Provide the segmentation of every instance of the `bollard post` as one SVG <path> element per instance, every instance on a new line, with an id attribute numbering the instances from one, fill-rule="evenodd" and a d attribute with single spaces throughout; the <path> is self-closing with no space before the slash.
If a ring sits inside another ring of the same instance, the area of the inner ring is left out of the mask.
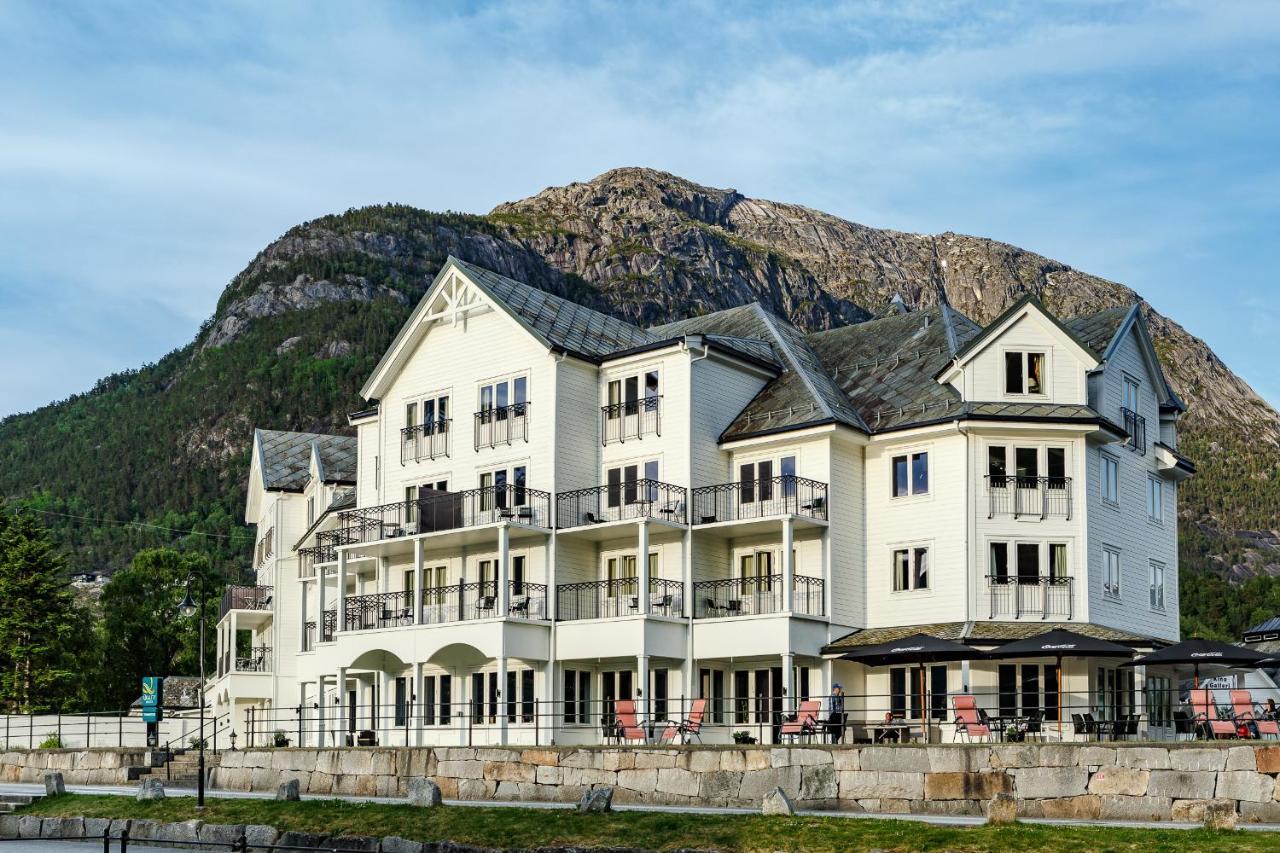
<path id="1" fill-rule="evenodd" d="M 28 722 L 29 726 L 29 749 L 34 748 L 34 713 L 30 713 Z"/>
<path id="2" fill-rule="evenodd" d="M 92 748 L 92 718 L 90 714 L 86 712 L 86 748 Z"/>
<path id="3" fill-rule="evenodd" d="M 298 735 L 296 743 L 298 747 L 304 746 L 303 739 L 303 706 L 299 704 L 296 711 L 298 715 Z"/>
<path id="4" fill-rule="evenodd" d="M 127 821 L 125 826 L 122 830 L 120 838 L 120 853 L 127 853 L 129 837 L 129 824 Z"/>
<path id="5" fill-rule="evenodd" d="M 110 846 L 110 820 L 107 826 L 103 833 L 103 853 L 111 853 Z"/>
<path id="6" fill-rule="evenodd" d="M 124 717 L 123 713 L 118 713 L 118 747 L 123 749 L 123 723 Z"/>

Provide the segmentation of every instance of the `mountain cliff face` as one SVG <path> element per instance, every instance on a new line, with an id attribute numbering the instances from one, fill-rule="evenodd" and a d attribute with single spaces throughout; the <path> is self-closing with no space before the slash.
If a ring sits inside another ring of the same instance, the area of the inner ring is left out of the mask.
<path id="1" fill-rule="evenodd" d="M 1141 300 L 1128 288 L 1010 245 L 960 234 L 919 235 L 872 228 L 796 205 L 747 198 L 733 190 L 710 189 L 659 171 L 627 168 L 499 206 L 487 215 L 437 214 L 399 205 L 364 208 L 299 225 L 262 251 L 230 284 L 193 344 L 139 371 L 106 378 L 93 392 L 0 422 L 0 493 L 65 513 L 202 524 L 233 536 L 227 553 L 242 553 L 243 481 L 252 426 L 342 430 L 358 388 L 445 258 L 451 254 L 643 325 L 760 300 L 808 330 L 863 321 L 886 311 L 896 295 L 911 308 L 935 304 L 943 293 L 961 311 L 985 323 L 1030 290 L 1065 317 Z M 1190 407 L 1181 445 L 1202 471 L 1182 492 L 1183 567 L 1237 579 L 1280 572 L 1275 519 L 1280 508 L 1280 417 L 1199 340 L 1143 303 L 1169 377 Z M 78 568 L 109 569 L 126 559 L 140 536 L 62 519 L 58 529 Z M 1249 621 L 1253 605 L 1215 614 L 1216 624 Z"/>

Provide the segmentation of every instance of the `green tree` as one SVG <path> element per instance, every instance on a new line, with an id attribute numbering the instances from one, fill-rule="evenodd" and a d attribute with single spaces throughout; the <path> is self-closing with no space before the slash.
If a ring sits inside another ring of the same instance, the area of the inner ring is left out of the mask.
<path id="1" fill-rule="evenodd" d="M 136 698 L 140 689 L 140 679 L 147 675 L 198 675 L 199 617 L 183 617 L 177 609 L 185 594 L 188 576 L 205 576 L 204 591 L 206 599 L 206 667 L 211 668 L 216 647 L 214 627 L 218 616 L 218 604 L 223 582 L 213 576 L 208 558 L 204 554 L 186 553 L 170 549 L 152 549 L 138 552 L 129 566 L 116 573 L 106 585 L 101 598 L 102 616 L 100 626 L 103 658 L 99 675 L 103 683 L 103 700 L 121 707 Z M 192 598 L 199 602 L 200 586 L 197 582 L 192 589 Z"/>
<path id="2" fill-rule="evenodd" d="M 74 637 L 84 626 L 82 615 L 75 609 L 74 596 L 65 579 L 64 562 L 55 548 L 48 531 L 28 515 L 11 512 L 0 503 L 0 661 L 4 662 L 0 678 L 0 701 L 10 712 L 29 713 L 60 708 L 77 687 L 73 657 Z"/>

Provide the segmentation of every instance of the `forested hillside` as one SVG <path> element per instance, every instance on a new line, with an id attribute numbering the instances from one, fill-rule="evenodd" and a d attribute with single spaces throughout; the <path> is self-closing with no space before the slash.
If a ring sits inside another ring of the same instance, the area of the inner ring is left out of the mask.
<path id="1" fill-rule="evenodd" d="M 989 320 L 1028 290 L 1065 316 L 1138 300 L 1133 291 L 1007 244 L 963 235 L 917 235 L 869 228 L 801 207 L 757 200 L 649 170 L 623 169 L 498 208 L 487 216 L 433 213 L 397 205 L 363 208 L 301 224 L 264 249 L 226 288 L 214 314 L 189 344 L 153 365 L 105 378 L 92 391 L 0 422 L 0 494 L 43 512 L 72 570 L 115 571 L 140 548 L 169 544 L 215 551 L 220 560 L 246 566 L 251 535 L 240 523 L 252 428 L 346 431 L 345 414 L 360 405 L 356 391 L 449 253 L 636 322 L 648 324 L 759 300 L 809 330 L 860 321 L 883 312 L 896 294 L 913 307 L 934 304 L 944 290 L 953 305 L 981 322 Z M 1182 583 L 1184 629 L 1229 637 L 1250 623 L 1280 612 L 1276 526 L 1280 505 L 1280 418 L 1196 338 L 1146 307 L 1162 358 L 1180 394 L 1191 404 L 1182 446 L 1202 472 L 1183 489 L 1180 520 L 1184 574 L 1215 576 Z M 121 523 L 132 521 L 229 534 L 218 545 Z"/>

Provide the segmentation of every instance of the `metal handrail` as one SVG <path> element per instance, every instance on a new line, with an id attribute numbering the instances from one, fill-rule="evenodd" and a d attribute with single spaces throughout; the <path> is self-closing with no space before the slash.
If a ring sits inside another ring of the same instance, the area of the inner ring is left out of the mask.
<path id="1" fill-rule="evenodd" d="M 271 659 L 273 648 L 269 646 L 260 646 L 258 647 L 250 647 L 248 656 L 237 655 L 235 662 L 234 671 L 239 672 L 271 672 Z"/>
<path id="2" fill-rule="evenodd" d="M 985 475 L 989 504 L 989 519 L 999 515 L 1011 515 L 1015 518 L 1038 515 L 1043 520 L 1051 516 L 1071 520 L 1073 511 L 1072 477 L 1040 477 L 1009 475 Z"/>
<path id="3" fill-rule="evenodd" d="M 437 458 L 449 456 L 449 436 L 452 431 L 452 418 L 445 418 L 401 429 L 401 464 L 405 466 L 409 461 L 418 462 L 425 458 L 433 460 Z"/>
<path id="4" fill-rule="evenodd" d="M 791 514 L 825 521 L 828 516 L 828 484 L 792 475 L 771 477 L 698 487 L 691 490 L 693 524 L 704 524 L 761 518 Z"/>
<path id="5" fill-rule="evenodd" d="M 231 609 L 263 611 L 272 609 L 273 587 L 269 586 L 230 586 L 225 589 L 220 608 L 219 619 L 227 615 Z"/>
<path id="6" fill-rule="evenodd" d="M 688 489 L 649 478 L 643 478 L 570 491 L 556 494 L 556 524 L 559 530 L 608 522 L 649 518 L 657 518 L 679 524 L 687 523 Z"/>
<path id="7" fill-rule="evenodd" d="M 516 440 L 523 440 L 527 443 L 529 439 L 528 426 L 528 416 L 529 402 L 521 402 L 505 406 L 482 409 L 474 413 L 474 448 L 477 452 L 482 448 L 493 448 L 501 444 L 510 445 Z"/>
<path id="8" fill-rule="evenodd" d="M 779 613 L 784 611 L 784 576 L 779 573 L 766 576 L 753 576 L 693 582 L 694 619 Z M 792 612 L 821 617 L 825 614 L 824 579 L 797 574 L 793 576 L 792 599 Z"/>
<path id="9" fill-rule="evenodd" d="M 1122 407 L 1121 412 L 1123 417 L 1125 430 L 1131 435 L 1125 446 L 1145 456 L 1147 446 L 1146 431 L 1146 421 L 1145 417 L 1128 408 Z"/>
<path id="10" fill-rule="evenodd" d="M 1052 618 L 1074 619 L 1074 579 L 1069 576 L 1021 576 L 1012 573 L 1004 575 L 986 575 L 990 605 L 990 619 L 1005 615 L 1020 620 L 1024 615 L 1039 616 L 1042 620 Z"/>
<path id="11" fill-rule="evenodd" d="M 342 629 L 347 631 L 364 630 L 414 624 L 412 593 L 400 591 L 351 596 L 345 597 L 345 623 Z"/>
<path id="12" fill-rule="evenodd" d="M 661 423 L 662 395 L 652 395 L 642 398 L 601 406 L 601 442 L 603 447 L 611 443 L 624 443 L 628 438 L 636 440 L 650 434 L 661 436 Z"/>
<path id="13" fill-rule="evenodd" d="M 655 577 L 650 577 L 648 601 L 642 603 L 639 593 L 639 577 L 630 577 L 570 583 L 557 585 L 557 620 L 568 621 L 647 614 L 682 618 L 685 612 L 684 605 L 683 582 Z"/>
<path id="14" fill-rule="evenodd" d="M 412 500 L 339 512 L 339 530 L 327 532 L 340 535 L 342 544 L 367 543 L 417 534 L 455 530 L 499 522 L 511 522 L 549 529 L 551 522 L 551 493 L 524 486 L 508 484 L 504 486 L 490 486 L 455 492 L 436 492 L 429 490 Z"/>

